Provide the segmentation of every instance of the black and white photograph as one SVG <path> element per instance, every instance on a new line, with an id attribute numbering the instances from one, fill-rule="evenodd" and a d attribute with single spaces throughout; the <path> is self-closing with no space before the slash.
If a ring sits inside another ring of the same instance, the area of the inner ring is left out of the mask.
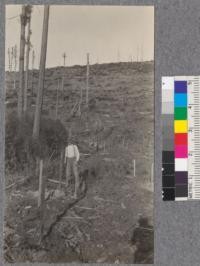
<path id="1" fill-rule="evenodd" d="M 153 219 L 154 169 L 154 6 L 74 5 L 6 5 L 5 22 L 5 175 L 4 185 L 5 197 L 4 226 L 4 258 L 6 263 L 99 263 L 122 264 L 152 264 L 154 260 L 154 223 Z"/>

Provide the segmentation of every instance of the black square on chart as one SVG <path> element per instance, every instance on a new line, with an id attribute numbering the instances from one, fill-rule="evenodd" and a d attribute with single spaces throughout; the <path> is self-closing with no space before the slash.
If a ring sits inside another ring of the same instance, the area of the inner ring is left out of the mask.
<path id="1" fill-rule="evenodd" d="M 170 163 L 174 164 L 174 151 L 162 151 L 162 162 L 165 163 Z"/>
<path id="2" fill-rule="evenodd" d="M 187 184 L 185 185 L 177 185 L 176 188 L 176 197 L 188 197 L 188 185 Z"/>
<path id="3" fill-rule="evenodd" d="M 174 175 L 175 167 L 175 165 L 173 164 L 167 164 L 163 163 L 162 166 L 162 173 L 163 177 L 165 175 Z"/>
<path id="4" fill-rule="evenodd" d="M 162 187 L 165 188 L 170 188 L 175 187 L 175 176 L 173 175 L 169 176 L 165 175 L 162 177 Z"/>
<path id="5" fill-rule="evenodd" d="M 163 188 L 163 201 L 174 201 L 175 199 L 175 188 Z"/>

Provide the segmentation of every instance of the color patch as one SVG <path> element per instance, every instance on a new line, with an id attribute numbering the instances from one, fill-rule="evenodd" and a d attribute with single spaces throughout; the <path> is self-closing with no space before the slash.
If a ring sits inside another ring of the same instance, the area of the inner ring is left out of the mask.
<path id="1" fill-rule="evenodd" d="M 175 172 L 183 171 L 187 171 L 188 169 L 188 162 L 187 158 L 175 158 Z"/>
<path id="2" fill-rule="evenodd" d="M 188 150 L 186 145 L 176 145 L 175 148 L 175 158 L 187 158 L 188 156 Z"/>
<path id="3" fill-rule="evenodd" d="M 187 184 L 188 182 L 188 172 L 186 171 L 182 171 L 178 172 L 179 171 L 175 172 L 175 180 L 176 184 Z"/>
<path id="4" fill-rule="evenodd" d="M 174 132 L 177 133 L 187 133 L 187 120 L 175 120 L 174 123 Z"/>
<path id="5" fill-rule="evenodd" d="M 175 196 L 178 197 L 187 197 L 188 195 L 188 188 L 187 184 L 185 185 L 176 185 Z"/>
<path id="6" fill-rule="evenodd" d="M 187 93 L 187 81 L 174 81 L 175 94 L 176 93 Z"/>
<path id="7" fill-rule="evenodd" d="M 174 119 L 177 120 L 187 120 L 187 108 L 185 107 L 176 107 L 174 111 Z"/>
<path id="8" fill-rule="evenodd" d="M 162 185 L 163 187 L 167 187 L 170 188 L 175 187 L 175 180 L 174 175 L 172 175 L 166 176 L 168 175 L 162 177 Z"/>
<path id="9" fill-rule="evenodd" d="M 164 89 L 162 93 L 164 94 L 162 96 L 165 102 L 173 102 L 174 94 L 175 93 L 171 90 L 167 89 L 165 91 Z"/>
<path id="10" fill-rule="evenodd" d="M 174 175 L 174 164 L 164 164 L 162 165 L 163 171 L 163 175 Z"/>
<path id="11" fill-rule="evenodd" d="M 188 134 L 186 133 L 176 133 L 175 135 L 175 139 L 174 144 L 177 145 L 187 145 L 188 143 Z"/>
<path id="12" fill-rule="evenodd" d="M 187 94 L 185 93 L 178 93 L 174 95 L 174 103 L 175 107 L 187 107 Z"/>
<path id="13" fill-rule="evenodd" d="M 163 102 L 162 105 L 162 114 L 174 114 L 174 103 L 172 102 Z"/>
<path id="14" fill-rule="evenodd" d="M 166 201 L 174 201 L 175 199 L 175 188 L 163 188 L 163 200 Z"/>
<path id="15" fill-rule="evenodd" d="M 167 164 L 168 163 L 172 163 L 173 165 L 174 161 L 174 151 L 163 151 L 162 154 L 162 160 Z"/>

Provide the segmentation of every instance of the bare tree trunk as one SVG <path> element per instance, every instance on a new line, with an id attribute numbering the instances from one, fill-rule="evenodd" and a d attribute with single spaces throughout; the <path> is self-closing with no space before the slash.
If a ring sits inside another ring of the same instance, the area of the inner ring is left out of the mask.
<path id="1" fill-rule="evenodd" d="M 23 101 L 24 83 L 24 61 L 25 43 L 25 32 L 26 18 L 26 14 L 25 5 L 22 6 L 21 23 L 21 29 L 20 46 L 19 64 L 19 82 L 18 99 L 18 118 L 21 118 L 23 113 Z"/>
<path id="2" fill-rule="evenodd" d="M 14 47 L 12 47 L 11 52 L 11 72 L 13 70 L 13 66 L 14 56 Z"/>
<path id="3" fill-rule="evenodd" d="M 49 12 L 49 5 L 45 5 L 44 8 L 43 30 L 42 37 L 41 53 L 40 60 L 39 80 L 38 92 L 37 93 L 36 105 L 34 121 L 33 132 L 33 136 L 34 138 L 38 138 L 39 137 L 40 125 L 41 115 L 43 99 L 44 82 L 45 74 L 46 57 L 47 47 L 48 30 Z"/>
<path id="4" fill-rule="evenodd" d="M 25 81 L 24 98 L 24 112 L 28 111 L 27 110 L 27 98 L 28 86 L 28 82 L 29 74 L 28 76 L 29 72 L 28 74 L 29 68 L 29 60 L 30 48 L 30 44 L 31 28 L 31 15 L 28 21 L 28 31 L 27 42 L 26 59 L 26 70 Z"/>
<path id="5" fill-rule="evenodd" d="M 31 97 L 33 100 L 33 86 L 34 72 L 34 66 L 35 56 L 35 52 L 33 49 L 32 54 L 32 66 L 31 81 Z"/>
<path id="6" fill-rule="evenodd" d="M 17 45 L 15 45 L 14 50 L 14 90 L 16 90 L 16 78 L 17 64 Z"/>
<path id="7" fill-rule="evenodd" d="M 10 48 L 8 48 L 8 60 L 9 64 L 8 62 L 9 71 L 11 72 L 11 57 Z"/>
<path id="8" fill-rule="evenodd" d="M 56 109 L 55 118 L 57 121 L 58 117 L 58 100 L 59 96 L 58 98 L 59 94 L 60 80 L 58 79 L 57 89 L 56 94 Z"/>
<path id="9" fill-rule="evenodd" d="M 82 102 L 83 95 L 82 94 L 82 85 L 80 88 L 80 99 L 79 104 L 78 115 L 81 116 L 81 112 Z"/>
<path id="10" fill-rule="evenodd" d="M 88 108 L 88 102 L 89 100 L 88 99 L 89 95 L 88 97 L 89 93 L 89 53 L 87 53 L 87 65 L 86 80 L 86 105 Z"/>

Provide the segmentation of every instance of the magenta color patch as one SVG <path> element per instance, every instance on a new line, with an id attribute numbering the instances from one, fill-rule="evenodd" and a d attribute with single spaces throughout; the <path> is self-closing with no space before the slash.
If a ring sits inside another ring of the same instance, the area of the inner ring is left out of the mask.
<path id="1" fill-rule="evenodd" d="M 175 148 L 175 158 L 187 158 L 188 156 L 188 149 L 187 145 L 176 145 Z"/>

